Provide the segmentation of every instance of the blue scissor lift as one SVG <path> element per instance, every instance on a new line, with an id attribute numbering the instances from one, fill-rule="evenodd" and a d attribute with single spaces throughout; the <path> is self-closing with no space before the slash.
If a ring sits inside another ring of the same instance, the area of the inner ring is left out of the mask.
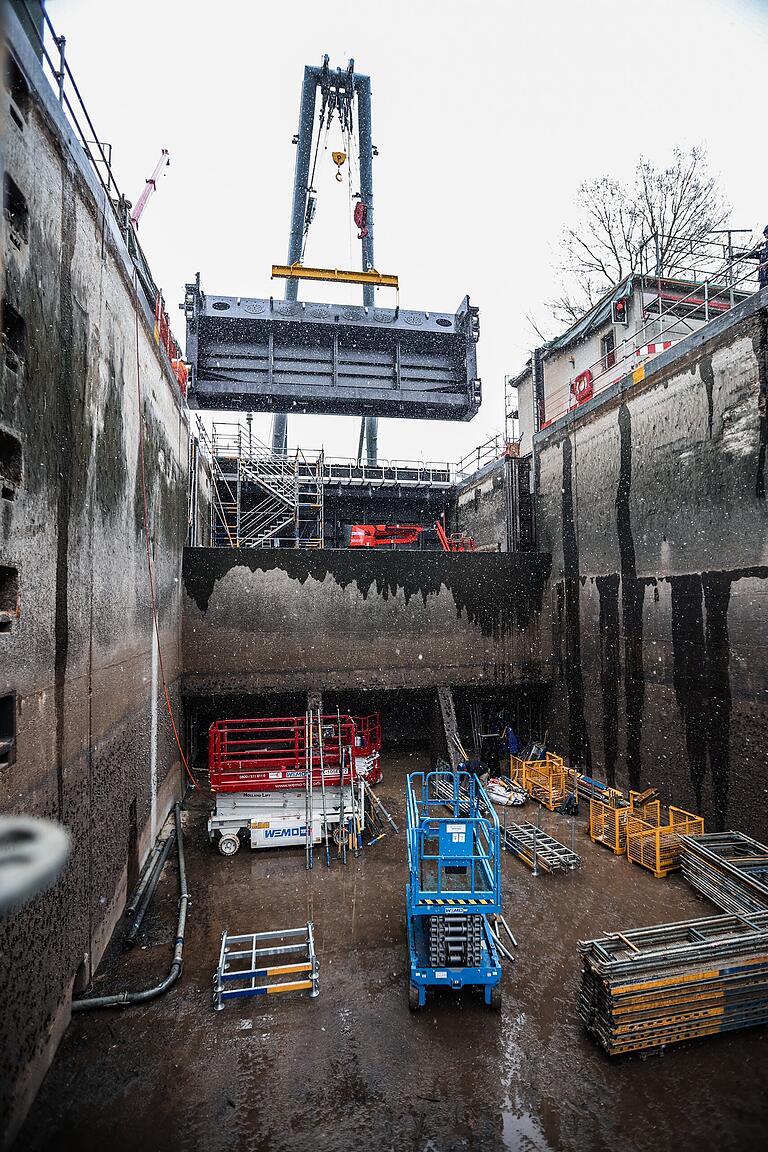
<path id="1" fill-rule="evenodd" d="M 466 772 L 435 771 L 410 774 L 407 779 L 407 834 L 409 881 L 406 887 L 407 922 L 410 959 L 409 1005 L 414 1010 L 425 1005 L 427 987 L 483 987 L 485 1003 L 494 1008 L 500 1007 L 502 966 L 487 917 L 501 912 L 500 834 L 497 814 L 476 776 Z"/>

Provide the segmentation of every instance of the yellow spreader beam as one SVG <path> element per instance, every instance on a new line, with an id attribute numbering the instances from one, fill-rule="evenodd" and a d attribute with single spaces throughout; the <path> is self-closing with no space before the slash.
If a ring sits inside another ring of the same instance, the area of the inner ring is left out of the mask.
<path id="1" fill-rule="evenodd" d="M 272 277 L 336 282 L 340 283 L 369 284 L 381 287 L 388 287 L 399 289 L 399 283 L 397 275 L 384 275 L 373 269 L 365 271 L 326 269 L 304 266 L 300 264 L 294 264 L 289 266 L 277 265 L 272 265 Z"/>

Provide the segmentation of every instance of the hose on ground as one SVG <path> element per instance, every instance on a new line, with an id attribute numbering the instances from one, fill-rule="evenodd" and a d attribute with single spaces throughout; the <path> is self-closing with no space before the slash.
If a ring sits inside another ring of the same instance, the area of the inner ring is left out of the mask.
<path id="1" fill-rule="evenodd" d="M 181 806 L 178 802 L 175 807 L 176 840 L 177 844 L 180 894 L 176 936 L 174 943 L 174 951 L 170 969 L 164 980 L 152 987 L 144 990 L 132 992 L 128 991 L 110 995 L 74 1000 L 72 1004 L 72 1012 L 103 1008 L 124 1007 L 153 1000 L 169 989 L 178 979 L 181 974 L 183 965 L 183 949 L 188 905 L 190 900 L 187 883 L 181 820 Z"/>

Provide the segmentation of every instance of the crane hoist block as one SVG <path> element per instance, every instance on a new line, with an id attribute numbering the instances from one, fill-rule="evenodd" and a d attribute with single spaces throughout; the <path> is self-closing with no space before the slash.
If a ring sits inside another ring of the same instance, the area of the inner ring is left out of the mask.
<path id="1" fill-rule="evenodd" d="M 191 367 L 188 397 L 190 408 L 461 420 L 469 420 L 477 413 L 481 400 L 481 384 L 477 374 L 476 346 L 479 335 L 479 313 L 466 296 L 455 314 L 297 301 L 208 295 L 201 290 L 199 277 L 186 287 L 184 308 L 187 325 L 186 358 Z"/>

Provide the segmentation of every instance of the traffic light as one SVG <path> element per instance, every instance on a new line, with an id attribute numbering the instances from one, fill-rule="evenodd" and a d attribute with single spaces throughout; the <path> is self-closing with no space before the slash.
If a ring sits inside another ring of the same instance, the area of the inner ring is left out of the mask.
<path id="1" fill-rule="evenodd" d="M 629 322 L 629 297 L 624 296 L 612 302 L 612 324 L 619 325 L 627 326 Z"/>

